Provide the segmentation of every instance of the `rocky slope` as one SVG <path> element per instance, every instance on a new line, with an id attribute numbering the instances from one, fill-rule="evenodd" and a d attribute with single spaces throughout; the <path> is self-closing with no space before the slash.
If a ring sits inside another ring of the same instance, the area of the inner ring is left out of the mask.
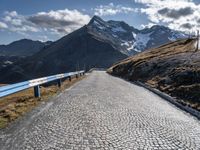
<path id="1" fill-rule="evenodd" d="M 185 105 L 188 105 L 200 111 L 200 50 L 196 51 L 196 39 L 187 39 L 185 40 L 180 40 L 160 46 L 160 47 L 149 50 L 128 58 L 114 65 L 108 69 L 108 72 L 114 75 L 122 77 L 131 81 L 136 81 L 138 80 L 160 90 L 169 94 L 177 99 L 177 101 Z"/>

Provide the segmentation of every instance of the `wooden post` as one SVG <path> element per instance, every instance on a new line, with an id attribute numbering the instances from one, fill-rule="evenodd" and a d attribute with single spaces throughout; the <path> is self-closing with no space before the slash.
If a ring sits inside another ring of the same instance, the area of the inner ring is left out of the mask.
<path id="1" fill-rule="evenodd" d="M 40 93 L 40 89 L 39 85 L 38 85 L 34 87 L 34 96 L 36 97 L 40 97 L 41 96 Z"/>
<path id="2" fill-rule="evenodd" d="M 199 47 L 199 29 L 197 32 L 197 47 L 196 51 L 198 51 Z"/>
<path id="3" fill-rule="evenodd" d="M 62 83 L 61 79 L 58 79 L 57 82 L 58 83 L 58 87 L 61 87 L 61 81 Z"/>
<path id="4" fill-rule="evenodd" d="M 84 70 L 86 70 L 86 64 L 84 63 L 83 71 Z"/>
<path id="5" fill-rule="evenodd" d="M 71 76 L 69 76 L 69 81 L 71 81 Z"/>

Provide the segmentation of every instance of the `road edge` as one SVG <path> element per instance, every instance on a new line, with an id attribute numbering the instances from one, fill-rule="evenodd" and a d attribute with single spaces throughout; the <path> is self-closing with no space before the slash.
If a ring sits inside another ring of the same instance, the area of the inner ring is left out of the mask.
<path id="1" fill-rule="evenodd" d="M 190 107 L 186 106 L 183 105 L 177 102 L 176 99 L 165 93 L 160 91 L 161 90 L 156 89 L 151 87 L 146 84 L 143 83 L 139 81 L 130 81 L 124 78 L 117 76 L 111 74 L 107 72 L 110 75 L 121 79 L 136 85 L 144 88 L 159 96 L 170 103 L 174 105 L 185 112 L 190 114 L 199 120 L 200 120 L 200 112 L 199 112 L 196 110 Z"/>
<path id="2" fill-rule="evenodd" d="M 176 99 L 165 93 L 160 91 L 160 90 L 153 88 L 141 82 L 137 81 L 133 82 L 131 82 L 146 89 L 150 91 L 164 99 L 171 103 L 182 110 L 186 112 L 191 114 L 193 116 L 200 120 L 200 112 L 199 112 L 196 110 L 190 107 L 186 106 L 183 105 L 177 102 Z"/>

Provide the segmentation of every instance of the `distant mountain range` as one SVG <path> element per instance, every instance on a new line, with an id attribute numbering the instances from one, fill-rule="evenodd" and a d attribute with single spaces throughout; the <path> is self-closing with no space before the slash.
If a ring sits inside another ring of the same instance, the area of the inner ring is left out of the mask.
<path id="1" fill-rule="evenodd" d="M 0 45 L 0 69 L 9 66 L 7 65 L 11 65 L 16 62 L 25 58 L 26 57 L 31 56 L 36 53 L 45 48 L 52 43 L 51 41 L 43 42 L 30 40 L 28 39 L 23 39 L 11 43 L 7 45 Z"/>
<path id="2" fill-rule="evenodd" d="M 23 40 L 16 41 L 11 43 L 7 45 L 0 45 L 0 56 L 17 56 L 21 57 L 30 56 L 38 52 L 46 46 L 52 43 L 51 41 L 45 42 L 35 41 L 27 39 L 21 39 Z"/>
<path id="3" fill-rule="evenodd" d="M 59 73 L 71 71 L 78 69 L 88 69 L 94 67 L 101 67 L 106 68 L 110 66 L 114 63 L 119 61 L 129 56 L 153 47 L 156 47 L 162 44 L 181 38 L 186 38 L 188 35 L 175 31 L 163 26 L 155 26 L 141 30 L 136 29 L 130 26 L 122 21 L 103 21 L 99 16 L 94 16 L 88 24 L 77 30 L 69 34 L 54 42 L 50 43 L 45 46 L 45 43 L 38 43 L 36 47 L 32 46 L 30 49 L 30 53 L 28 53 L 29 49 L 28 46 L 20 48 L 20 50 L 16 47 L 15 51 L 17 52 L 11 55 L 15 55 L 30 56 L 27 58 L 25 58 L 7 66 L 0 69 L 0 74 L 2 74 L 0 78 L 0 83 L 11 83 L 28 79 Z M 33 49 L 37 47 L 37 50 Z"/>

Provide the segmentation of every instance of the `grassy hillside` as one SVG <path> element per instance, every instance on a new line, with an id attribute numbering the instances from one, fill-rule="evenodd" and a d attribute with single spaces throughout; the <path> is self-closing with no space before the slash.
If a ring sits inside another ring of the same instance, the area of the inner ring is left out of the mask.
<path id="1" fill-rule="evenodd" d="M 108 69 L 108 73 L 118 76 L 122 77 L 131 81 L 135 81 L 138 80 L 162 91 L 176 98 L 178 102 L 183 103 L 181 104 L 187 105 L 196 109 L 200 111 L 200 50 L 196 51 L 196 39 L 187 39 L 185 40 L 180 40 L 170 43 L 161 46 L 157 48 L 151 49 L 137 55 L 128 58 L 118 63 L 113 65 L 112 67 Z"/>

